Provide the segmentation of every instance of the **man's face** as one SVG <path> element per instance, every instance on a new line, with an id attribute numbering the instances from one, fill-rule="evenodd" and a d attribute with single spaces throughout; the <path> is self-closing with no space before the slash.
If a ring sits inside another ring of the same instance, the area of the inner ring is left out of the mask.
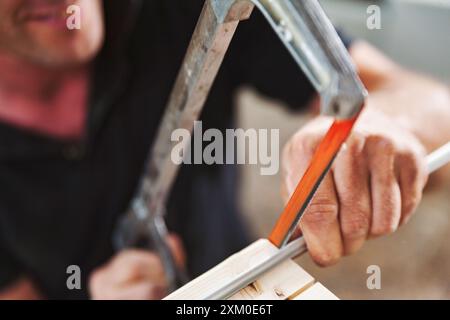
<path id="1" fill-rule="evenodd" d="M 50 68 L 61 69 L 79 66 L 91 60 L 99 50 L 102 45 L 104 36 L 104 30 L 102 6 L 101 0 L 0 0 L 0 52 L 17 57 L 33 64 Z M 70 30 L 67 25 L 67 20 L 71 15 L 73 20 L 79 18 L 67 13 L 67 8 L 74 4 L 79 9 L 71 12 L 80 11 L 80 29 Z"/>

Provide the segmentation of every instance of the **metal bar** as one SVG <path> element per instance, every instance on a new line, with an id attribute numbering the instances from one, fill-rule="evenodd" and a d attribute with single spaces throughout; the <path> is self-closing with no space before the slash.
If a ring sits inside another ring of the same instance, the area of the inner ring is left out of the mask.
<path id="1" fill-rule="evenodd" d="M 207 300 L 221 300 L 226 299 L 255 281 L 263 274 L 282 262 L 300 255 L 307 251 L 306 245 L 304 240 L 302 237 L 293 241 L 278 251 L 273 255 L 264 260 L 245 272 L 239 275 L 234 279 L 230 281 L 222 287 L 207 295 L 204 299 Z"/>
<path id="2" fill-rule="evenodd" d="M 348 52 L 332 24 L 317 0 L 252 0 L 265 16 L 289 51 L 321 96 L 321 113 L 340 119 L 350 119 L 357 115 L 363 106 L 367 92 L 359 78 L 356 69 Z"/>
<path id="3" fill-rule="evenodd" d="M 249 18 L 253 8 L 252 4 L 246 1 L 216 0 L 210 0 L 206 2 L 193 35 L 184 60 L 173 89 L 152 150 L 147 174 L 144 179 L 144 186 L 141 190 L 142 196 L 148 204 L 150 211 L 156 210 L 159 205 L 163 205 L 179 168 L 171 159 L 171 152 L 175 143 L 171 141 L 171 134 L 176 129 L 182 128 L 192 131 L 194 121 L 198 119 L 210 90 L 238 25 L 239 21 Z"/>
<path id="4" fill-rule="evenodd" d="M 174 282 L 176 271 L 170 251 L 164 241 L 167 236 L 166 227 L 154 228 L 164 224 L 163 216 L 165 203 L 180 166 L 170 156 L 175 142 L 170 141 L 174 129 L 186 129 L 192 132 L 193 124 L 198 118 L 233 36 L 240 21 L 249 18 L 255 5 L 262 11 L 291 53 L 321 94 L 323 105 L 322 111 L 327 114 L 345 118 L 356 113 L 361 104 L 357 102 L 364 98 L 365 91 L 357 76 L 348 54 L 334 29 L 316 0 L 206 0 L 170 97 L 160 127 L 149 155 L 148 165 L 139 189 L 127 213 L 120 221 L 114 239 L 117 248 L 131 247 L 143 238 L 152 238 L 153 245 L 158 251 L 166 268 L 169 282 Z M 184 151 L 188 147 L 189 141 L 184 141 Z M 150 233 L 157 232 L 157 236 Z"/>
<path id="5" fill-rule="evenodd" d="M 295 59 L 315 85 L 322 97 L 322 112 L 342 118 L 348 118 L 360 109 L 366 93 L 357 75 L 348 53 L 329 20 L 316 0 L 206 0 L 200 17 L 172 92 L 149 158 L 149 163 L 136 196 L 129 211 L 127 223 L 121 223 L 129 226 L 143 224 L 152 215 L 164 212 L 163 207 L 179 168 L 171 158 L 171 151 L 175 143 L 170 138 L 173 131 L 181 128 L 192 130 L 194 121 L 198 118 L 239 22 L 249 17 L 255 5 L 261 10 L 280 37 Z M 124 244 L 133 243 L 135 237 L 132 232 L 119 232 L 116 242 Z M 148 211 L 142 210 L 138 216 L 133 208 L 142 203 L 146 204 Z M 126 234 L 130 239 L 119 239 L 122 233 Z M 135 229 L 145 230 L 145 226 L 136 226 Z"/>
<path id="6" fill-rule="evenodd" d="M 431 173 L 439 169 L 450 162 L 450 142 L 448 142 L 448 143 L 431 153 L 427 158 L 427 164 L 429 173 Z"/>
<path id="7" fill-rule="evenodd" d="M 166 199 L 177 174 L 179 167 L 171 158 L 171 153 L 174 144 L 171 140 L 172 131 L 182 128 L 192 131 L 194 123 L 198 118 L 238 25 L 239 21 L 249 18 L 254 6 L 251 2 L 240 0 L 206 0 L 202 11 L 167 105 L 162 121 L 149 157 L 148 167 L 144 175 L 139 189 L 128 211 L 120 221 L 114 237 L 115 244 L 118 249 L 133 246 L 142 238 L 150 240 L 162 259 L 170 289 L 177 287 L 182 280 L 182 272 L 175 266 L 173 257 L 165 241 L 167 233 L 163 217 Z"/>

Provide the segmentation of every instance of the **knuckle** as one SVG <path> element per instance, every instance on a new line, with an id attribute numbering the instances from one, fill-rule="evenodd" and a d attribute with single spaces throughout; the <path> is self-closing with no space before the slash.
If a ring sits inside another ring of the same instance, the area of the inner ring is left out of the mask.
<path id="1" fill-rule="evenodd" d="M 395 151 L 395 146 L 394 142 L 390 138 L 380 134 L 373 134 L 368 137 L 367 136 L 366 142 L 367 146 L 373 151 L 379 151 L 380 149 L 385 153 L 391 154 Z"/>
<path id="2" fill-rule="evenodd" d="M 370 222 L 367 214 L 359 212 L 353 212 L 343 221 L 342 226 L 342 231 L 345 237 L 349 239 L 358 239 L 367 236 L 368 231 Z"/>
<path id="3" fill-rule="evenodd" d="M 330 223 L 337 219 L 339 208 L 337 203 L 328 199 L 324 198 L 319 198 L 313 200 L 309 206 L 303 218 L 303 221 L 308 224 L 314 225 L 319 224 L 325 224 Z"/>

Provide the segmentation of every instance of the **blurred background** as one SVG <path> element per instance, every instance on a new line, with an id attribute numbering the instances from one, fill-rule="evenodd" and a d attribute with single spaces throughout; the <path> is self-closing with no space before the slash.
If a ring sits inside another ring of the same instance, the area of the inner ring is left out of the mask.
<path id="1" fill-rule="evenodd" d="M 360 252 L 353 256 L 344 258 L 338 265 L 325 269 L 315 266 L 307 255 L 300 258 L 298 263 L 340 298 L 365 299 L 450 299 L 450 181 L 444 181 L 440 186 L 428 190 L 418 211 L 409 224 L 401 228 L 393 235 L 379 239 L 369 241 Z M 367 40 L 402 65 L 450 83 L 450 0 L 396 0 L 372 1 L 354 0 L 321 0 L 322 5 L 335 24 L 353 37 Z M 280 176 L 260 176 L 259 166 L 241 166 L 242 176 L 240 191 L 241 206 L 256 237 L 267 237 L 277 217 L 281 213 L 283 206 L 279 192 Z M 305 115 L 288 113 L 284 107 L 257 94 L 250 88 L 245 88 L 238 94 L 239 128 L 280 128 L 281 145 L 308 120 Z M 381 290 L 368 290 L 366 284 L 368 276 L 366 272 L 368 265 L 378 265 L 381 269 Z M 369 30 L 366 25 L 368 6 L 376 4 L 381 8 L 381 30 Z"/>

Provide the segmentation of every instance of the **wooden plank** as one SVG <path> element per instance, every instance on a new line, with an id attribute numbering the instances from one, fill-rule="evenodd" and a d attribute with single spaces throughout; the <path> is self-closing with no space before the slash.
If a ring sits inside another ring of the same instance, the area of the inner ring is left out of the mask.
<path id="1" fill-rule="evenodd" d="M 260 239 L 241 251 L 233 255 L 218 265 L 171 294 L 164 299 L 175 300 L 199 300 L 204 299 L 217 288 L 224 285 L 229 281 L 276 253 L 278 249 L 266 239 Z M 268 272 L 254 283 L 233 296 L 233 299 L 285 299 L 294 296 L 307 286 L 312 284 L 314 279 L 291 260 L 288 260 Z"/>
<path id="2" fill-rule="evenodd" d="M 181 288 L 169 295 L 164 299 L 199 300 L 204 299 L 218 287 L 223 285 L 254 265 L 262 261 L 277 250 L 268 240 L 261 239 L 233 255 L 218 265 L 190 282 Z"/>
<path id="3" fill-rule="evenodd" d="M 330 291 L 320 283 L 315 283 L 315 284 L 292 299 L 293 300 L 338 300 L 340 299 L 336 296 Z"/>
<path id="4" fill-rule="evenodd" d="M 264 274 L 256 281 L 231 297 L 230 300 L 285 300 L 294 297 L 313 284 L 314 280 L 315 279 L 290 259 L 281 264 Z"/>

